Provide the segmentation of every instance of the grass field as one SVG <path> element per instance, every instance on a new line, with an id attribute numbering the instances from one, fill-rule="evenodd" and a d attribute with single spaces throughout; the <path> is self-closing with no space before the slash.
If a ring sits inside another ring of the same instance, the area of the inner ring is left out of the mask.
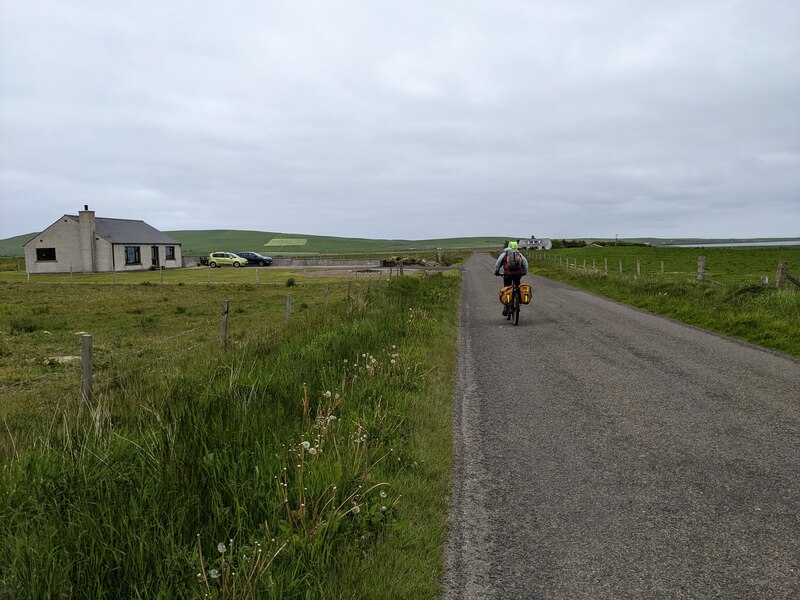
<path id="1" fill-rule="evenodd" d="M 610 298 L 691 324 L 796 356 L 800 356 L 800 290 L 789 284 L 782 290 L 775 289 L 773 283 L 779 259 L 788 262 L 796 277 L 800 274 L 800 246 L 781 247 L 721 248 L 637 248 L 625 247 L 566 249 L 528 254 L 532 272 L 567 282 Z M 698 256 L 705 256 L 707 281 L 702 283 L 696 281 Z M 760 277 L 768 277 L 770 284 L 762 285 Z"/>
<path id="2" fill-rule="evenodd" d="M 436 598 L 441 574 L 450 468 L 452 391 L 455 363 L 455 327 L 458 316 L 458 273 L 355 283 L 348 301 L 345 281 L 311 280 L 305 285 L 234 283 L 216 284 L 0 283 L 4 414 L 0 448 L 0 590 L 12 597 L 221 598 Z M 76 365 L 43 365 L 45 357 L 77 353 L 79 330 L 93 333 L 95 356 L 95 397 L 88 403 L 79 400 Z M 223 298 L 231 302 L 228 345 L 219 347 L 219 311 Z M 287 290 L 294 295 L 295 311 L 288 326 L 282 325 Z M 325 284 L 332 286 L 328 308 L 322 305 Z"/>

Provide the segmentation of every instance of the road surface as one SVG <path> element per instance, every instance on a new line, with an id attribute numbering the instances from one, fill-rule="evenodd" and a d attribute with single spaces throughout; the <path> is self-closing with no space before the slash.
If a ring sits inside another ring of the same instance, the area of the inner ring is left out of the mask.
<path id="1" fill-rule="evenodd" d="M 726 598 L 800 598 L 800 361 L 612 302 L 559 283 L 536 277 L 525 278 L 534 286 L 534 303 L 523 308 L 517 328 L 503 318 L 497 296 L 500 280 L 492 276 L 493 259 L 484 253 L 469 259 L 464 273 L 458 373 L 456 389 L 453 491 L 443 593 L 444 599 L 510 598 Z"/>

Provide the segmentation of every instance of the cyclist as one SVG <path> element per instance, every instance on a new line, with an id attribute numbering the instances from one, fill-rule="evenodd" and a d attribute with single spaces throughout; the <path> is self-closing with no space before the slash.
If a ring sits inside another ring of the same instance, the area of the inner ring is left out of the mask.
<path id="1" fill-rule="evenodd" d="M 500 269 L 503 268 L 503 278 L 504 286 L 508 286 L 514 283 L 519 285 L 521 277 L 527 274 L 528 270 L 528 263 L 526 259 L 518 249 L 518 242 L 512 240 L 498 258 L 495 267 L 495 276 L 500 275 Z M 509 310 L 508 306 L 504 306 L 503 312 L 503 316 L 507 315 Z M 512 258 L 512 253 L 516 253 L 516 261 L 508 259 Z M 516 262 L 516 267 L 514 266 L 514 262 Z"/>

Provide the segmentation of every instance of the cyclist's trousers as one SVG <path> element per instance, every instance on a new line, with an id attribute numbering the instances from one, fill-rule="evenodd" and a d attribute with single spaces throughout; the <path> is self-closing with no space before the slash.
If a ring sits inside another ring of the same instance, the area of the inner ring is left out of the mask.
<path id="1" fill-rule="evenodd" d="M 523 274 L 513 275 L 507 275 L 503 274 L 503 285 L 506 286 L 512 285 L 513 282 L 519 285 L 522 275 Z"/>

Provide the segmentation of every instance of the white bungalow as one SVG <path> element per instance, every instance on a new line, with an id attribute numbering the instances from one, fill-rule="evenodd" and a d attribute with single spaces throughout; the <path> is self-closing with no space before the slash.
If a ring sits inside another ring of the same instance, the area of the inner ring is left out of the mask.
<path id="1" fill-rule="evenodd" d="M 182 266 L 181 243 L 140 220 L 99 218 L 85 205 L 78 215 L 65 215 L 24 244 L 26 264 L 29 273 L 100 272 L 115 272 L 148 270 L 152 268 L 176 268 Z"/>
<path id="2" fill-rule="evenodd" d="M 548 250 L 552 248 L 552 243 L 551 239 L 547 238 L 536 238 L 532 235 L 530 238 L 518 240 L 519 247 L 523 249 L 527 249 Z"/>

